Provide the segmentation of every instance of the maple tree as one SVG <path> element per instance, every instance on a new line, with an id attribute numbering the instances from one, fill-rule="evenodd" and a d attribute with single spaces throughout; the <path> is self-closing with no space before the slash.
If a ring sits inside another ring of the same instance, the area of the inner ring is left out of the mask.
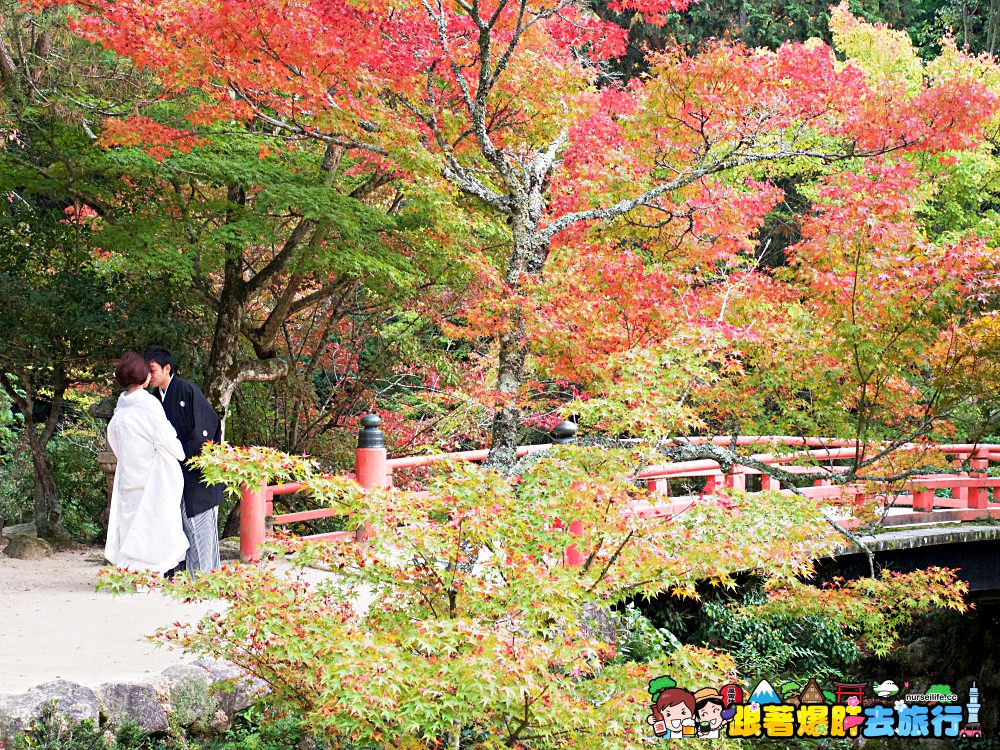
<path id="1" fill-rule="evenodd" d="M 736 453 L 716 446 L 663 444 L 664 435 L 767 420 L 805 423 L 798 404 L 820 393 L 831 402 L 806 417 L 873 436 L 878 454 L 885 436 L 923 430 L 918 376 L 960 359 L 942 348 L 942 330 L 963 340 L 962 361 L 991 355 L 990 325 L 965 326 L 969 293 L 989 290 L 992 256 L 976 237 L 929 238 L 914 219 L 924 201 L 915 171 L 924 160 L 976 147 L 997 99 L 963 62 L 932 76 L 923 65 L 889 69 L 859 43 L 845 65 L 823 44 L 789 45 L 772 52 L 719 43 L 692 57 L 675 51 L 651 58 L 650 76 L 621 85 L 602 80 L 601 62 L 622 52 L 626 35 L 569 2 L 455 0 L 404 5 L 236 0 L 188 3 L 128 0 L 88 4 L 73 21 L 75 29 L 157 75 L 163 101 L 186 103 L 168 115 L 121 117 L 104 125 L 107 152 L 178 173 L 224 149 L 226 130 L 250 131 L 260 161 L 232 179 L 220 169 L 210 191 L 218 235 L 208 247 L 229 249 L 225 267 L 239 290 L 270 265 L 253 242 L 261 210 L 302 195 L 272 188 L 300 167 L 325 180 L 317 157 L 336 154 L 332 178 L 344 187 L 379 176 L 368 198 L 379 219 L 399 201 L 421 196 L 450 219 L 427 243 L 467 241 L 476 291 L 460 320 L 436 320 L 446 332 L 489 343 L 469 371 L 483 374 L 476 397 L 493 415 L 493 462 L 510 468 L 528 386 L 547 376 L 588 389 L 571 408 L 609 432 L 653 437 L 655 448 L 605 452 L 565 448 L 505 475 L 460 465 L 426 481 L 427 494 L 360 489 L 348 479 L 319 477 L 308 462 L 257 449 L 214 447 L 199 459 L 209 476 L 237 488 L 282 479 L 302 479 L 317 502 L 341 508 L 349 524 L 372 523 L 372 545 L 303 546 L 295 562 L 333 567 L 341 576 L 313 591 L 261 567 L 245 567 L 172 585 L 181 597 L 218 596 L 231 602 L 227 611 L 184 632 L 167 633 L 196 651 L 224 656 L 270 681 L 277 704 L 305 711 L 311 726 L 341 741 L 416 747 L 459 746 L 463 729 L 488 746 L 627 747 L 644 743 L 645 682 L 660 672 L 715 683 L 734 664 L 724 656 L 686 647 L 647 666 L 616 659 L 611 642 L 580 627 L 579 610 L 666 592 L 691 596 L 702 579 L 729 586 L 736 572 L 753 569 L 785 583 L 772 606 L 812 611 L 791 580 L 832 543 L 822 510 L 789 495 L 732 493 L 704 501 L 665 523 L 621 511 L 649 491 L 631 480 L 652 457 L 712 458 L 728 469 Z M 811 206 L 781 274 L 765 269 L 755 237 L 781 199 L 774 177 L 801 172 Z M 891 642 L 894 610 L 909 580 L 824 597 L 847 605 L 844 626 Z M 278 259 L 298 228 L 311 236 L 341 203 L 327 195 L 281 214 L 289 223 L 265 232 Z M 958 605 L 945 575 L 913 578 L 930 586 L 926 604 Z M 684 3 L 616 3 L 658 22 Z M 248 298 L 219 323 L 242 337 Z M 569 545 L 586 546 L 586 562 L 579 570 L 561 564 Z M 866 458 L 850 472 L 918 468 Z M 331 256 L 303 254 L 317 284 Z M 259 282 L 287 301 L 284 271 Z M 380 605 L 365 611 L 349 601 L 367 589 Z M 569 519 L 585 523 L 585 539 L 566 534 Z M 163 183 L 152 178 L 138 195 L 157 196 Z M 860 421 L 886 411 L 877 427 Z"/>
<path id="2" fill-rule="evenodd" d="M 982 85 L 966 77 L 923 81 L 909 97 L 874 85 L 856 67 L 839 65 L 825 45 L 787 45 L 772 53 L 722 43 L 693 58 L 670 53 L 653 59 L 649 78 L 597 88 L 600 60 L 622 53 L 624 32 L 583 13 L 571 2 L 436 2 L 389 8 L 381 4 L 250 2 L 180 4 L 136 1 L 95 4 L 74 22 L 77 29 L 141 66 L 155 68 L 168 93 L 200 89 L 207 100 L 188 120 L 262 122 L 287 138 L 313 139 L 353 154 L 362 163 L 402 170 L 412 180 L 440 180 L 507 224 L 507 251 L 496 263 L 497 281 L 509 303 L 490 331 L 498 342 L 492 462 L 510 463 L 520 424 L 519 396 L 530 346 L 524 325 L 536 282 L 541 281 L 555 245 L 576 245 L 583 236 L 633 214 L 654 220 L 697 213 L 697 196 L 719 190 L 723 175 L 770 162 L 811 161 L 821 163 L 894 151 L 934 152 L 973 145 L 993 98 Z M 126 119 L 122 126 L 159 146 L 185 134 Z M 684 3 L 621 4 L 656 20 Z M 711 254 L 712 243 L 695 243 Z"/>
<path id="3" fill-rule="evenodd" d="M 271 704 L 304 717 L 307 727 L 334 745 L 424 748 L 634 748 L 648 744 L 649 681 L 666 673 L 683 685 L 718 685 L 748 677 L 726 653 L 688 644 L 650 650 L 641 661 L 628 652 L 616 608 L 628 601 L 664 593 L 695 598 L 700 581 L 732 588 L 735 574 L 753 570 L 771 582 L 773 597 L 761 607 L 806 614 L 839 603 L 846 638 L 867 638 L 881 647 L 892 643 L 906 618 L 938 606 L 962 609 L 961 592 L 948 571 L 912 574 L 829 589 L 812 598 L 796 578 L 811 571 L 811 559 L 829 549 L 834 537 L 817 507 L 778 493 L 731 493 L 702 501 L 670 519 L 650 519 L 626 511 L 631 504 L 649 499 L 649 490 L 633 479 L 650 455 L 647 449 L 606 450 L 565 445 L 521 462 L 516 478 L 460 462 L 442 467 L 426 480 L 424 492 L 360 488 L 351 478 L 322 476 L 311 461 L 265 449 L 213 445 L 196 460 L 209 477 L 237 492 L 242 484 L 302 481 L 317 503 L 343 512 L 348 527 L 367 521 L 374 536 L 363 544 L 277 539 L 271 550 L 292 553 L 293 573 L 290 577 L 269 564 L 239 566 L 169 584 L 165 592 L 181 599 L 222 598 L 227 608 L 192 625 L 167 627 L 159 636 L 190 651 L 228 659 L 269 684 Z M 159 588 L 163 579 L 119 572 L 104 575 L 102 586 L 121 591 L 139 581 Z M 298 567 L 317 564 L 337 574 L 311 585 L 297 575 Z M 580 568 L 563 563 L 572 544 L 585 552 Z M 567 533 L 566 519 L 581 519 L 588 531 L 584 538 Z"/>
<path id="4" fill-rule="evenodd" d="M 806 209 L 794 217 L 796 238 L 782 249 L 779 264 L 768 260 L 769 248 L 753 235 L 782 195 L 772 186 L 730 180 L 707 199 L 693 200 L 669 222 L 634 222 L 626 229 L 630 244 L 577 245 L 556 252 L 532 326 L 537 350 L 555 371 L 582 383 L 583 398 L 565 407 L 599 430 L 659 436 L 672 432 L 836 435 L 881 443 L 878 450 L 930 435 L 949 440 L 959 429 L 978 436 L 997 419 L 992 370 L 969 367 L 977 354 L 951 346 L 959 339 L 985 353 L 997 344 L 988 338 L 992 327 L 979 317 L 995 307 L 997 265 L 995 220 L 987 195 L 960 191 L 974 178 L 980 186 L 992 172 L 988 153 L 973 142 L 942 154 L 916 149 L 820 168 L 800 163 L 776 172 L 796 179 L 799 194 L 808 198 Z M 833 11 L 833 37 L 876 93 L 902 101 L 924 97 L 926 83 L 971 76 L 997 91 L 993 62 L 964 55 L 946 43 L 941 57 L 924 64 L 904 34 L 856 20 L 843 5 Z M 981 112 L 987 135 L 995 131 L 992 108 Z"/>
<path id="5" fill-rule="evenodd" d="M 67 31 L 68 12 L 52 8 L 32 13 L 17 3 L 0 11 L 8 21 L 0 38 L 0 51 L 14 63 L 4 79 L 1 105 L 3 138 L 16 133 L 15 146 L 1 153 L 0 191 L 34 200 L 38 195 L 55 204 L 79 203 L 93 211 L 100 230 L 97 241 L 129 273 L 166 275 L 175 283 L 162 291 L 179 299 L 191 318 L 202 318 L 206 330 L 197 342 L 177 338 L 162 342 L 177 351 L 185 371 L 197 374 L 214 406 L 225 416 L 235 387 L 246 381 L 273 381 L 286 375 L 290 360 L 287 343 L 323 314 L 320 332 L 361 316 L 388 318 L 424 288 L 446 283 L 456 273 L 444 263 L 451 246 L 427 229 L 437 221 L 437 208 L 421 190 L 409 190 L 403 200 L 391 171 L 360 163 L 340 149 L 313 142 L 291 143 L 255 123 L 235 128 L 206 122 L 193 127 L 185 118 L 205 102 L 196 95 L 168 96 L 152 75 Z M 128 127 L 120 119 L 135 112 Z M 146 133 L 138 136 L 131 125 L 139 125 Z"/>

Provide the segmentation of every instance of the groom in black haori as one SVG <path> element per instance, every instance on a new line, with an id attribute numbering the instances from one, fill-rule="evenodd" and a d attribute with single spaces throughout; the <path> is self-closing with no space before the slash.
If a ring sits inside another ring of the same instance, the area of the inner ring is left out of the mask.
<path id="1" fill-rule="evenodd" d="M 218 528 L 218 508 L 223 498 L 223 484 L 208 485 L 204 482 L 200 470 L 186 466 L 186 459 L 199 455 L 205 442 L 221 440 L 221 420 L 198 387 L 193 383 L 177 376 L 170 351 L 155 346 L 146 352 L 145 358 L 149 365 L 154 392 L 161 400 L 167 419 L 176 431 L 184 451 L 185 461 L 182 465 L 184 488 L 182 503 L 184 531 L 190 543 L 185 563 L 187 571 L 211 571 L 220 567 Z"/>

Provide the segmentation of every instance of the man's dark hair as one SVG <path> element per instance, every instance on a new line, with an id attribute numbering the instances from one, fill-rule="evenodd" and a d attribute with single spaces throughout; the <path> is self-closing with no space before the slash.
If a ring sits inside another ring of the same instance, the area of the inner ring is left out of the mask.
<path id="1" fill-rule="evenodd" d="M 149 347 L 145 354 L 145 359 L 147 363 L 155 361 L 162 368 L 169 364 L 171 368 L 171 374 L 176 375 L 176 367 L 169 351 L 161 347 Z"/>
<path id="2" fill-rule="evenodd" d="M 119 383 L 124 387 L 128 387 L 134 385 L 141 385 L 145 383 L 150 374 L 148 361 L 135 352 L 130 351 L 125 353 L 115 366 L 115 376 Z"/>

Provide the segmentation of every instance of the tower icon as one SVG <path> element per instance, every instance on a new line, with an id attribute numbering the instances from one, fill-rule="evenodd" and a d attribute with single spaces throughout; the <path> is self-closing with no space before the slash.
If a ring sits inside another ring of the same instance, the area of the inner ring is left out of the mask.
<path id="1" fill-rule="evenodd" d="M 979 696 L 979 692 L 975 682 L 973 682 L 969 691 L 969 700 L 967 704 L 968 716 L 968 722 L 971 724 L 978 723 L 978 713 L 980 709 Z"/>

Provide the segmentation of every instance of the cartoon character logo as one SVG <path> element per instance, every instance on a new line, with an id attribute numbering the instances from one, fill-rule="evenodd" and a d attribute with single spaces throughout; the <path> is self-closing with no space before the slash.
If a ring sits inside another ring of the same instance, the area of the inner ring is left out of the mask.
<path id="1" fill-rule="evenodd" d="M 662 677 L 650 681 L 649 689 L 652 699 L 651 714 L 647 718 L 647 722 L 651 724 L 657 737 L 673 738 L 694 737 L 696 733 L 694 717 L 696 712 L 696 703 L 694 695 L 689 691 L 676 687 L 676 683 L 671 677 Z"/>
<path id="2" fill-rule="evenodd" d="M 665 676 L 649 681 L 650 713 L 646 720 L 658 738 L 714 738 L 861 737 L 866 738 L 923 736 L 981 738 L 979 690 L 975 683 L 970 686 L 966 706 L 959 704 L 957 695 L 946 684 L 934 684 L 923 694 L 910 692 L 910 683 L 905 683 L 905 701 L 898 686 L 893 680 L 857 682 L 833 682 L 834 691 L 824 690 L 816 678 L 810 678 L 803 686 L 787 682 L 782 685 L 783 698 L 765 678 L 744 698 L 742 687 L 732 682 L 717 689 L 709 685 L 693 692 L 680 688 L 672 677 Z M 869 686 L 882 700 L 864 700 Z M 894 704 L 888 701 L 891 695 L 896 695 Z"/>
<path id="3" fill-rule="evenodd" d="M 736 704 L 729 705 L 716 687 L 705 687 L 694 693 L 678 687 L 672 678 L 665 676 L 650 681 L 649 690 L 651 697 L 651 712 L 647 719 L 657 737 L 674 738 L 720 738 L 724 736 L 723 728 L 736 715 L 738 708 Z"/>
<path id="4" fill-rule="evenodd" d="M 737 710 L 736 706 L 727 706 L 720 692 L 712 687 L 706 687 L 697 691 L 694 695 L 696 706 L 696 726 L 698 738 L 720 738 L 722 734 L 722 727 L 735 716 Z"/>

